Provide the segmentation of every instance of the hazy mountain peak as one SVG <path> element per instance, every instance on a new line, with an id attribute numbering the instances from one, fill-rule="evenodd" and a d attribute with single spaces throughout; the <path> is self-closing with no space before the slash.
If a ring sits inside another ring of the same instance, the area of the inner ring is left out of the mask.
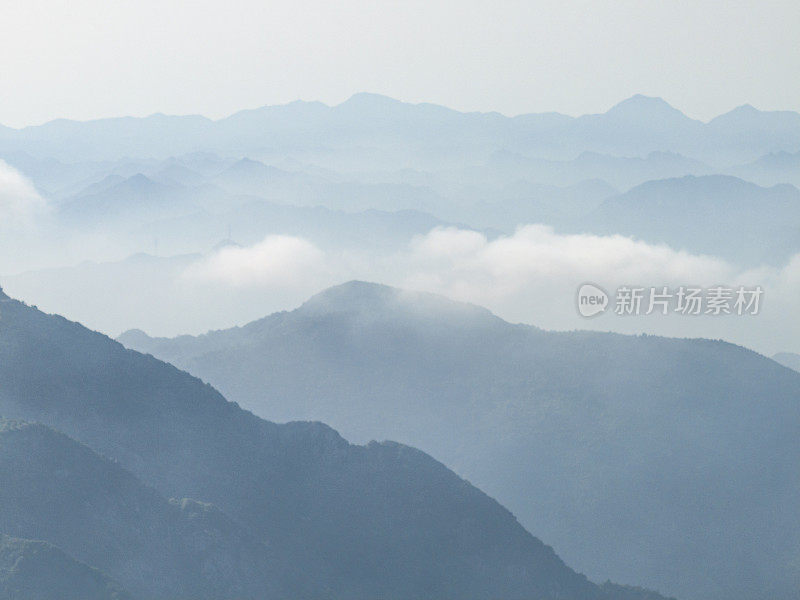
<path id="1" fill-rule="evenodd" d="M 736 113 L 746 114 L 745 113 L 753 114 L 761 112 L 749 103 L 747 103 L 742 105 L 735 108 L 729 112 Z"/>
<path id="2" fill-rule="evenodd" d="M 247 157 L 244 157 L 236 162 L 227 169 L 224 173 L 231 174 L 245 175 L 260 174 L 281 174 L 285 172 L 278 168 Z"/>
<path id="3" fill-rule="evenodd" d="M 258 161 L 252 159 L 248 157 L 244 157 L 233 164 L 231 168 L 255 168 L 265 166 L 264 164 Z"/>
<path id="4" fill-rule="evenodd" d="M 442 296 L 430 293 L 409 291 L 381 284 L 354 280 L 327 289 L 313 296 L 296 311 L 302 315 L 317 316 L 330 313 L 355 313 L 361 316 L 383 317 L 390 316 L 395 320 L 401 314 L 415 317 L 452 318 L 503 323 L 500 319 L 483 307 L 467 303 L 454 301 Z"/>
<path id="5" fill-rule="evenodd" d="M 131 329 L 124 332 L 118 336 L 117 341 L 128 347 L 137 347 L 137 344 L 143 344 L 147 342 L 151 339 L 145 332 L 140 329 Z"/>
<path id="6" fill-rule="evenodd" d="M 107 175 L 102 179 L 88 186 L 76 195 L 81 196 L 99 193 L 125 182 L 126 178 L 121 175 L 114 173 L 112 173 Z"/>
<path id="7" fill-rule="evenodd" d="M 308 299 L 298 310 L 305 313 L 318 314 L 322 313 L 351 312 L 372 309 L 384 308 L 398 297 L 399 290 L 386 285 L 354 280 L 328 288 Z"/>
<path id="8" fill-rule="evenodd" d="M 745 129 L 754 133 L 777 130 L 790 137 L 794 132 L 796 136 L 797 129 L 800 125 L 800 114 L 792 111 L 766 111 L 758 109 L 749 104 L 744 104 L 733 109 L 712 119 L 709 124 L 717 128 L 734 128 L 726 132 L 733 135 L 737 130 Z"/>
<path id="9" fill-rule="evenodd" d="M 145 184 L 153 181 L 142 173 L 136 173 L 128 178 L 127 181 L 138 184 Z"/>
<path id="10" fill-rule="evenodd" d="M 398 289 L 388 285 L 360 280 L 351 280 L 346 282 L 326 289 L 311 297 L 306 303 L 323 298 L 330 299 L 334 298 L 349 299 L 360 296 L 379 296 L 384 297 L 393 296 L 395 292 L 399 292 Z"/>
<path id="11" fill-rule="evenodd" d="M 749 104 L 745 104 L 736 107 L 728 112 L 719 115 L 713 118 L 710 122 L 713 123 L 731 123 L 758 117 L 762 112 Z"/>
<path id="12" fill-rule="evenodd" d="M 679 116 L 687 118 L 682 112 L 672 106 L 660 97 L 652 97 L 639 94 L 637 94 L 629 98 L 620 102 L 612 107 L 606 114 L 622 116 L 627 118 L 643 116 Z"/>
<path id="13" fill-rule="evenodd" d="M 403 102 L 385 95 L 367 92 L 360 92 L 353 95 L 338 106 L 375 107 L 381 107 L 396 106 L 404 103 Z"/>
<path id="14" fill-rule="evenodd" d="M 158 183 L 142 173 L 136 173 L 112 187 L 113 189 L 122 190 L 140 193 L 147 193 L 161 190 L 168 186 Z"/>

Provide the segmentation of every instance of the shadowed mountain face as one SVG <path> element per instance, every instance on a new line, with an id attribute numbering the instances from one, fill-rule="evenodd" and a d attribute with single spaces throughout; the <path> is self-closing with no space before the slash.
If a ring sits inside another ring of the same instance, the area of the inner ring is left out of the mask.
<path id="1" fill-rule="evenodd" d="M 607 599 L 614 596 L 567 568 L 551 549 L 525 531 L 507 510 L 422 452 L 391 442 L 354 447 L 322 423 L 276 424 L 264 421 L 224 400 L 213 388 L 161 361 L 123 348 L 120 344 L 62 318 L 44 314 L 2 295 L 0 304 L 0 413 L 9 418 L 41 421 L 88 445 L 81 446 L 40 426 L 9 426 L 2 437 L 3 483 L 2 522 L 22 533 L 41 531 L 123 576 L 126 572 L 118 561 L 130 554 L 156 569 L 175 531 L 188 517 L 190 531 L 176 536 L 207 557 L 205 538 L 225 549 L 231 537 L 213 533 L 220 528 L 235 529 L 226 516 L 193 503 L 167 507 L 159 496 L 190 497 L 214 503 L 260 543 L 267 543 L 288 569 L 293 598 L 548 598 L 570 600 Z M 115 465 L 97 457 L 92 450 L 115 460 L 156 491 L 146 488 Z M 142 532 L 131 526 L 135 514 L 145 526 Z M 247 560 L 233 560 L 236 569 L 247 569 Z M 191 523 L 201 527 L 203 534 L 191 534 Z M 162 534 L 157 541 L 147 537 L 154 530 Z M 56 505 L 45 511 L 49 498 Z M 142 553 L 153 545 L 150 558 Z M 254 583 L 243 576 L 242 586 Z"/>
<path id="2" fill-rule="evenodd" d="M 0 534 L 0 600 L 130 600 L 130 596 L 99 571 L 75 560 L 59 549 L 45 542 L 19 539 Z"/>
<path id="3" fill-rule="evenodd" d="M 252 540 L 235 524 L 213 507 L 187 500 L 170 503 L 121 468 L 67 437 L 43 426 L 0 421 L 0 531 L 19 537 L 47 540 L 77 558 L 111 575 L 139 598 L 215 598 L 230 597 L 251 598 L 278 597 L 285 593 L 279 573 L 289 573 L 286 567 L 278 568 L 265 546 Z"/>
<path id="4" fill-rule="evenodd" d="M 562 555 L 594 578 L 609 577 L 655 588 L 691 600 L 795 599 L 800 589 L 800 531 L 794 507 L 800 504 L 800 443 L 800 376 L 751 351 L 718 341 L 635 337 L 589 332 L 555 333 L 507 323 L 480 308 L 372 284 L 355 282 L 324 291 L 293 312 L 276 314 L 240 328 L 172 339 L 152 339 L 139 332 L 120 337 L 125 344 L 169 361 L 205 379 L 248 408 L 269 419 L 324 419 L 353 439 L 392 438 L 406 440 L 441 458 L 445 463 L 510 506 L 526 526 L 551 541 Z"/>

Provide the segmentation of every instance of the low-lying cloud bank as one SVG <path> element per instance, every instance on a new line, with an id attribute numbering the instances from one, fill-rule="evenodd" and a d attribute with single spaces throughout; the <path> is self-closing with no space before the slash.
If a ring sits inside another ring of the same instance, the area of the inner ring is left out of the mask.
<path id="1" fill-rule="evenodd" d="M 530 225 L 519 228 L 514 234 L 491 239 L 476 231 L 441 227 L 414 239 L 402 252 L 380 257 L 327 252 L 300 238 L 274 235 L 249 248 L 226 248 L 190 266 L 182 275 L 187 284 L 204 288 L 221 286 L 244 296 L 260 289 L 259 297 L 277 295 L 297 305 L 311 293 L 348 279 L 364 279 L 411 289 L 434 292 L 487 307 L 503 318 L 553 329 L 587 328 L 635 333 L 722 338 L 769 352 L 785 349 L 799 351 L 800 321 L 795 314 L 800 287 L 800 254 L 783 267 L 742 270 L 716 257 L 694 255 L 660 245 L 653 245 L 621 236 L 563 235 L 544 225 Z M 612 292 L 620 286 L 663 287 L 761 286 L 764 290 L 760 315 L 694 316 L 677 315 L 617 316 L 612 311 L 588 321 L 577 314 L 574 298 L 579 285 L 591 281 Z"/>
<path id="2" fill-rule="evenodd" d="M 302 280 L 317 279 L 325 275 L 325 254 L 310 242 L 298 237 L 273 235 L 250 247 L 243 247 L 232 245 L 224 247 L 202 261 L 191 265 L 182 275 L 189 281 L 219 283 L 236 287 L 267 286 L 291 286 L 297 283 L 298 278 Z"/>
<path id="3" fill-rule="evenodd" d="M 427 291 L 485 306 L 505 319 L 554 330 L 591 329 L 688 337 L 709 337 L 729 340 L 769 354 L 779 351 L 800 352 L 800 301 L 800 254 L 781 268 L 742 269 L 716 257 L 698 255 L 621 236 L 561 234 L 544 225 L 527 225 L 508 235 L 492 238 L 472 230 L 440 227 L 413 239 L 398 251 L 381 254 L 366 251 L 333 251 L 298 236 L 272 235 L 250 246 L 227 245 L 209 254 L 168 258 L 140 255 L 116 262 L 86 263 L 73 267 L 46 270 L 33 266 L 31 271 L 8 277 L 27 262 L 36 262 L 36 252 L 52 261 L 54 253 L 64 262 L 72 262 L 69 248 L 110 245 L 94 239 L 47 236 L 35 228 L 46 222 L 47 207 L 27 180 L 0 162 L 0 272 L 7 275 L 0 282 L 10 294 L 113 335 L 135 326 L 155 335 L 173 336 L 242 324 L 279 310 L 291 309 L 324 288 L 356 278 L 414 290 Z M 661 315 L 617 316 L 610 310 L 589 320 L 579 315 L 576 306 L 576 289 L 588 281 L 612 293 L 620 286 L 663 287 L 762 286 L 760 315 L 690 316 L 675 314 Z"/>
<path id="4" fill-rule="evenodd" d="M 404 285 L 436 291 L 461 299 L 498 307 L 513 319 L 524 320 L 532 314 L 530 309 L 561 304 L 565 299 L 571 307 L 572 295 L 579 284 L 588 281 L 600 283 L 610 289 L 618 285 L 676 285 L 699 282 L 712 283 L 732 277 L 733 269 L 720 259 L 692 255 L 662 246 L 655 246 L 621 236 L 561 235 L 544 225 L 529 225 L 519 228 L 513 235 L 500 237 L 491 241 L 479 233 L 454 229 L 438 229 L 412 242 Z"/>

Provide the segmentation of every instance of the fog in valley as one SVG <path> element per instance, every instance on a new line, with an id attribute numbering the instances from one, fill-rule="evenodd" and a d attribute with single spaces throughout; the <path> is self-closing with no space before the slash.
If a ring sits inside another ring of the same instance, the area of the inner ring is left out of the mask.
<path id="1" fill-rule="evenodd" d="M 46 310 L 63 314 L 113 336 L 133 327 L 161 337 L 235 326 L 297 305 L 324 288 L 353 279 L 436 293 L 487 307 L 506 320 L 559 330 L 586 329 L 725 339 L 767 354 L 798 351 L 798 320 L 790 318 L 800 289 L 799 175 L 800 114 L 742 107 L 705 123 L 692 120 L 660 99 L 635 96 L 600 114 L 574 118 L 547 114 L 509 118 L 496 114 L 466 114 L 431 105 L 411 105 L 370 94 L 358 94 L 343 104 L 295 103 L 238 113 L 222 120 L 173 117 L 54 123 L 39 127 L 3 131 L 0 140 L 3 229 L 0 271 L 5 290 Z M 754 316 L 616 315 L 611 312 L 589 321 L 575 309 L 575 291 L 589 281 L 612 293 L 619 287 L 763 287 L 761 313 Z"/>

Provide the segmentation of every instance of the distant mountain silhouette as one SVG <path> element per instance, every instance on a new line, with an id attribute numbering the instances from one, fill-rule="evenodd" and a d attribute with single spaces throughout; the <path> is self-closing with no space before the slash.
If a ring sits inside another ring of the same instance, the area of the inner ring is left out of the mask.
<path id="1" fill-rule="evenodd" d="M 787 184 L 764 188 L 731 176 L 711 175 L 700 177 L 691 176 L 647 182 L 623 194 L 606 199 L 597 209 L 582 220 L 575 230 L 604 234 L 620 234 L 634 237 L 652 243 L 664 243 L 676 249 L 724 257 L 739 264 L 756 265 L 762 263 L 781 264 L 790 256 L 800 251 L 800 190 Z"/>
<path id="2" fill-rule="evenodd" d="M 135 184 L 131 185 L 127 182 L 127 178 L 115 173 L 113 173 L 106 176 L 101 180 L 89 185 L 80 192 L 81 195 L 92 195 L 105 192 L 110 189 L 114 189 L 116 186 L 120 186 L 123 191 L 127 186 L 135 188 Z M 152 182 L 154 187 L 147 191 L 152 191 L 155 186 L 155 182 Z"/>
<path id="3" fill-rule="evenodd" d="M 713 173 L 713 168 L 706 164 L 674 153 L 653 151 L 642 157 L 624 157 L 585 151 L 571 160 L 547 160 L 539 158 L 531 158 L 504 150 L 492 155 L 487 164 L 490 176 L 493 170 L 498 173 L 494 176 L 517 177 L 557 185 L 573 185 L 585 180 L 594 179 L 603 180 L 622 190 L 629 188 L 647 181 L 687 175 L 703 175 Z"/>
<path id="4" fill-rule="evenodd" d="M 605 113 L 581 116 L 566 124 L 559 133 L 564 136 L 561 143 L 563 147 L 604 153 L 640 156 L 655 150 L 669 151 L 697 156 L 702 154 L 699 148 L 694 148 L 696 141 L 704 139 L 704 124 L 688 117 L 660 98 L 636 95 L 615 105 Z M 536 148 L 539 142 L 535 142 L 531 147 Z"/>
<path id="5" fill-rule="evenodd" d="M 266 182 L 270 182 L 276 179 L 290 178 L 291 174 L 275 167 L 267 165 L 251 159 L 243 158 L 232 165 L 219 175 L 229 178 L 232 182 L 247 182 L 248 179 L 258 179 Z"/>
<path id="6" fill-rule="evenodd" d="M 488 149 L 505 147 L 535 156 L 565 159 L 586 151 L 638 157 L 653 151 L 668 151 L 726 163 L 747 162 L 769 152 L 783 151 L 796 152 L 800 146 L 800 114 L 788 112 L 763 112 L 746 106 L 705 123 L 688 118 L 663 100 L 638 95 L 618 103 L 605 113 L 572 118 L 552 113 L 509 117 L 494 113 L 463 113 L 429 103 L 411 104 L 374 94 L 358 94 L 332 108 L 317 102 L 299 102 L 244 111 L 214 122 L 203 117 L 154 115 L 141 119 L 127 117 L 83 122 L 60 120 L 19 130 L 6 129 L 0 137 L 0 152 L 25 152 L 35 156 L 50 156 L 64 160 L 107 160 L 130 156 L 163 158 L 197 151 L 215 151 L 228 155 L 262 154 L 278 151 L 317 151 L 327 148 L 338 148 L 376 159 L 383 156 L 412 162 L 426 156 L 439 162 L 448 160 L 441 150 L 445 147 L 476 158 Z"/>
<path id="7" fill-rule="evenodd" d="M 173 159 L 167 161 L 163 167 L 151 175 L 154 181 L 165 185 L 178 186 L 186 186 L 190 187 L 202 185 L 204 182 L 204 177 L 199 173 L 191 169 L 177 160 Z"/>
<path id="8" fill-rule="evenodd" d="M 440 457 L 448 466 L 508 504 L 528 527 L 545 535 L 569 561 L 597 578 L 609 577 L 651 587 L 690 600 L 796 599 L 799 572 L 796 560 L 800 529 L 793 506 L 800 503 L 800 445 L 795 434 L 800 426 L 800 376 L 751 351 L 718 341 L 636 337 L 590 332 L 556 333 L 504 322 L 482 308 L 368 283 L 353 282 L 324 291 L 294 311 L 278 313 L 241 327 L 172 339 L 152 339 L 140 332 L 124 334 L 120 340 L 200 376 L 255 413 L 274 420 L 323 419 L 357 440 L 383 437 L 404 439 Z"/>
<path id="9" fill-rule="evenodd" d="M 724 114 L 717 116 L 708 123 L 708 127 L 723 131 L 727 135 L 734 137 L 745 136 L 758 132 L 769 131 L 772 135 L 781 136 L 791 139 L 800 131 L 800 114 L 790 111 L 761 111 L 748 104 L 738 107 Z"/>
<path id="10" fill-rule="evenodd" d="M 59 208 L 59 216 L 68 222 L 80 226 L 91 225 L 99 223 L 111 224 L 117 221 L 128 221 L 132 219 L 148 219 L 155 215 L 164 216 L 196 211 L 199 207 L 182 186 L 157 183 L 143 174 L 139 173 L 121 180 L 118 176 L 109 176 L 98 184 L 94 184 L 77 196 L 62 203 Z"/>
<path id="11" fill-rule="evenodd" d="M 211 387 L 161 361 L 123 348 L 120 344 L 57 316 L 49 316 L 6 297 L 0 303 L 0 413 L 10 418 L 41 421 L 90 446 L 85 448 L 41 426 L 12 427 L 3 436 L 4 478 L 14 484 L 2 487 L 1 513 L 10 527 L 41 529 L 112 567 L 128 553 L 157 569 L 162 546 L 171 538 L 159 527 L 146 525 L 154 512 L 167 521 L 189 511 L 189 525 L 197 524 L 204 533 L 179 536 L 208 557 L 203 535 L 220 540 L 213 528 L 231 521 L 194 503 L 168 509 L 159 498 L 188 496 L 216 504 L 255 539 L 267 545 L 295 577 L 289 598 L 430 598 L 610 600 L 608 592 L 567 568 L 551 549 L 525 531 L 508 511 L 421 451 L 389 441 L 354 447 L 322 423 L 302 422 L 279 425 L 264 421 L 228 402 Z M 163 533 L 151 556 L 135 553 L 151 546 L 145 542 L 150 532 Z M 218 586 L 226 582 L 217 568 L 204 570 Z M 228 562 L 228 569 L 247 570 L 248 560 Z M 147 489 L 118 467 L 117 463 L 157 491 Z M 44 511 L 48 498 L 53 498 L 53 510 Z M 115 460 L 98 459 L 93 451 Z M 202 578 L 192 582 L 202 589 Z M 267 589 L 260 598 L 273 597 Z M 215 595 L 209 588 L 199 594 Z"/>
<path id="12" fill-rule="evenodd" d="M 502 184 L 497 182 L 477 183 L 455 186 L 448 192 L 453 201 L 442 201 L 438 208 L 431 209 L 437 214 L 452 221 L 470 223 L 473 227 L 486 228 L 496 231 L 513 232 L 520 224 L 543 223 L 557 224 L 581 217 L 595 209 L 603 200 L 619 192 L 601 179 L 587 179 L 565 187 L 536 183 L 521 178 Z M 442 188 L 449 187 L 447 183 L 440 182 Z M 455 203 L 455 196 L 460 200 Z"/>
<path id="13" fill-rule="evenodd" d="M 635 95 L 604 112 L 576 117 L 556 113 L 508 115 L 462 111 L 362 92 L 333 107 L 315 101 L 249 109 L 218 120 L 192 115 L 59 121 L 17 130 L 0 126 L 0 158 L 19 173 L 9 173 L 12 218 L 0 222 L 3 282 L 17 296 L 113 333 L 135 324 L 146 331 L 181 332 L 260 319 L 243 327 L 174 339 L 153 339 L 141 330 L 119 336 L 125 344 L 155 356 L 140 355 L 62 318 L 9 299 L 0 290 L 0 417 L 33 423 L 10 427 L 0 436 L 0 594 L 12 582 L 14 599 L 51 595 L 53 579 L 28 576 L 48 566 L 88 597 L 122 594 L 105 574 L 140 599 L 174 600 L 173 595 L 369 599 L 641 600 L 654 594 L 635 588 L 597 582 L 611 579 L 671 592 L 683 600 L 800 600 L 799 375 L 775 362 L 794 365 L 794 356 L 777 354 L 774 362 L 741 348 L 710 340 L 641 339 L 600 333 L 555 333 L 507 323 L 481 308 L 365 283 L 346 284 L 314 297 L 299 309 L 260 318 L 281 306 L 294 306 L 313 286 L 337 282 L 337 273 L 367 268 L 372 274 L 415 260 L 416 241 L 436 227 L 468 229 L 493 242 L 524 223 L 548 223 L 557 234 L 620 235 L 730 262 L 731 270 L 773 274 L 800 252 L 800 113 L 760 111 L 746 104 L 707 122 L 692 119 L 662 99 Z M 266 277 L 232 291 L 226 283 L 241 279 L 219 265 L 269 246 L 271 236 L 308 249 L 309 271 L 291 268 L 279 286 Z M 214 388 L 162 362 L 161 358 L 216 386 L 258 417 L 227 401 Z M 19 211 L 13 186 L 25 189 Z M 422 449 L 372 439 L 397 439 Z"/>
<path id="14" fill-rule="evenodd" d="M 788 183 L 800 188 L 800 151 L 795 153 L 783 152 L 777 152 L 766 155 L 753 162 L 729 168 L 727 172 L 731 174 L 756 183 L 760 185 L 769 186 L 784 183 Z"/>
<path id="15" fill-rule="evenodd" d="M 279 202 L 296 204 L 303 203 L 299 198 L 306 198 L 313 194 L 313 186 L 318 185 L 325 185 L 325 181 L 302 174 L 292 173 L 248 158 L 244 158 L 236 162 L 213 178 L 213 183 L 231 193 L 244 194 L 262 197 Z"/>
<path id="16" fill-rule="evenodd" d="M 661 98 L 635 94 L 635 95 L 618 103 L 606 112 L 606 116 L 625 121 L 634 120 L 648 121 L 654 117 L 658 118 L 661 124 L 667 126 L 671 120 L 675 123 L 685 123 L 694 120 L 690 119 L 680 111 L 674 108 Z"/>

